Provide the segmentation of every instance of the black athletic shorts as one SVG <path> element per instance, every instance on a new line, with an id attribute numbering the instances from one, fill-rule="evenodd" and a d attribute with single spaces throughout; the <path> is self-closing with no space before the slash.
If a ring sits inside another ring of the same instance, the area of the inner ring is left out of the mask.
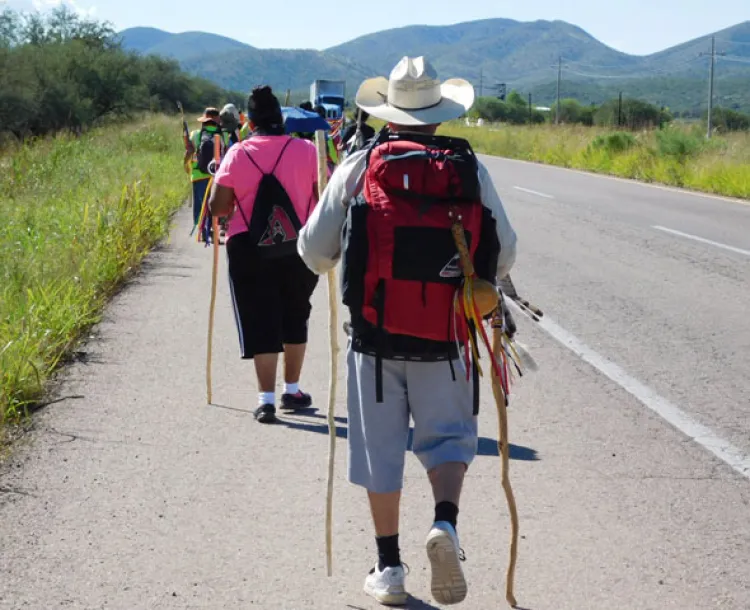
<path id="1" fill-rule="evenodd" d="M 269 260 L 258 259 L 254 254 L 255 248 L 247 242 L 247 232 L 229 237 L 226 244 L 231 292 L 239 338 L 242 359 L 252 359 L 255 354 L 282 353 L 284 344 L 303 344 L 307 342 L 309 317 L 312 309 L 310 299 L 318 282 L 318 276 L 309 269 L 298 255 Z"/>

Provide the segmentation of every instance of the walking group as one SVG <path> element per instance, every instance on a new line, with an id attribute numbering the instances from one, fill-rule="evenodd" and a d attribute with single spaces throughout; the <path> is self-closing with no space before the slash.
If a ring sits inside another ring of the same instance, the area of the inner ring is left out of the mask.
<path id="1" fill-rule="evenodd" d="M 348 432 L 348 480 L 366 491 L 371 511 L 377 551 L 364 582 L 364 590 L 383 605 L 404 605 L 408 597 L 399 542 L 400 503 L 410 423 L 413 419 L 412 448 L 430 480 L 435 516 L 425 529 L 425 550 L 431 565 L 431 590 L 436 603 L 462 603 L 468 592 L 457 525 L 463 480 L 478 451 L 479 375 L 492 374 L 507 384 L 508 371 L 518 365 L 509 350 L 491 353 L 483 370 L 479 365 L 479 350 L 490 343 L 483 324 L 497 321 L 511 336 L 513 329 L 498 286 L 506 280 L 516 258 L 516 235 L 485 166 L 479 161 L 466 140 L 436 134 L 440 124 L 463 116 L 474 103 L 473 85 L 458 77 L 441 82 L 427 58 L 403 57 L 389 76 L 364 80 L 356 95 L 359 120 L 341 129 L 334 156 L 329 149 L 326 187 L 319 197 L 318 151 L 310 139 L 286 132 L 281 105 L 269 86 L 256 87 L 248 98 L 246 123 L 234 107 L 205 110 L 200 131 L 226 139 L 220 161 L 209 173 L 209 164 L 216 161 L 213 148 L 202 149 L 200 132 L 193 132 L 192 169 L 195 223 L 199 224 L 201 209 L 224 223 L 230 288 L 242 359 L 253 360 L 259 389 L 254 418 L 265 425 L 276 421 L 277 407 L 288 412 L 310 408 L 314 400 L 300 385 L 314 292 L 320 276 L 340 265 L 342 300 L 348 310 L 346 363 Z M 279 354 L 283 354 L 283 390 L 277 403 L 276 383 Z M 378 132 L 364 122 L 370 115 L 386 123 Z"/>
<path id="2" fill-rule="evenodd" d="M 208 204 L 208 193 L 212 178 L 230 147 L 254 135 L 254 129 L 241 111 L 232 103 L 225 105 L 220 112 L 215 106 L 206 108 L 202 116 L 196 120 L 202 125 L 188 134 L 186 124 L 184 167 L 190 175 L 192 190 L 193 231 L 197 231 L 198 240 L 208 245 L 212 242 L 212 217 Z M 338 131 L 327 138 L 328 161 L 332 170 L 338 163 L 345 142 Z M 303 102 L 299 107 L 314 113 L 323 120 L 325 116 L 325 109 L 321 106 L 313 107 L 310 102 Z M 312 141 L 314 137 L 313 132 L 292 132 L 293 136 Z M 226 235 L 226 218 L 222 218 L 220 239 Z M 365 124 L 364 131 L 373 129 Z M 352 132 L 346 139 L 351 140 Z"/>

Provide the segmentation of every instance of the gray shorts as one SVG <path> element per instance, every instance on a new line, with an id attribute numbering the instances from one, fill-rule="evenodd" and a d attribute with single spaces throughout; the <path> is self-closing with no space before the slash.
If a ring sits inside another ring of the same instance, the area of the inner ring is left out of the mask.
<path id="1" fill-rule="evenodd" d="M 473 393 L 471 379 L 467 382 L 465 374 L 459 363 L 454 361 L 455 381 L 448 362 L 409 362 L 383 359 L 383 403 L 376 403 L 375 360 L 373 356 L 355 352 L 349 346 L 347 355 L 348 458 L 348 474 L 350 482 L 376 493 L 394 492 L 402 489 L 405 458 L 409 437 L 410 415 L 414 422 L 412 449 L 427 471 L 447 462 L 462 462 L 468 466 L 476 456 L 478 442 L 477 419 L 473 412 Z"/>

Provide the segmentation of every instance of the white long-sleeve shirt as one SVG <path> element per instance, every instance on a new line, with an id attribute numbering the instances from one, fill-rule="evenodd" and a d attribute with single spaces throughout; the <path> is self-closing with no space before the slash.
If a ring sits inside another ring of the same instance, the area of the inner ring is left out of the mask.
<path id="1" fill-rule="evenodd" d="M 320 276 L 335 267 L 341 255 L 342 245 L 342 230 L 350 201 L 359 194 L 363 186 L 366 163 L 366 151 L 362 150 L 352 154 L 336 169 L 320 201 L 300 233 L 297 246 L 299 254 L 309 268 Z M 491 211 L 495 221 L 500 247 L 497 265 L 497 279 L 499 280 L 507 275 L 515 262 L 517 237 L 509 221 L 502 203 L 486 168 L 482 163 L 478 161 L 478 175 L 481 189 L 480 193 L 482 204 Z"/>

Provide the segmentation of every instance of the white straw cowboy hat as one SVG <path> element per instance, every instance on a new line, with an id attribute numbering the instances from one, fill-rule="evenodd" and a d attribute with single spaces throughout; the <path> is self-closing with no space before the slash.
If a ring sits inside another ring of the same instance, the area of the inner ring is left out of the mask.
<path id="1" fill-rule="evenodd" d="M 356 96 L 356 105 L 374 117 L 399 125 L 423 125 L 436 124 L 457 118 L 470 109 L 473 104 L 475 95 L 473 86 L 467 80 L 456 78 L 448 79 L 442 83 L 438 80 L 436 71 L 429 61 L 422 56 L 414 58 L 404 56 L 392 71 L 389 79 L 382 77 L 371 78 L 361 84 Z"/>

